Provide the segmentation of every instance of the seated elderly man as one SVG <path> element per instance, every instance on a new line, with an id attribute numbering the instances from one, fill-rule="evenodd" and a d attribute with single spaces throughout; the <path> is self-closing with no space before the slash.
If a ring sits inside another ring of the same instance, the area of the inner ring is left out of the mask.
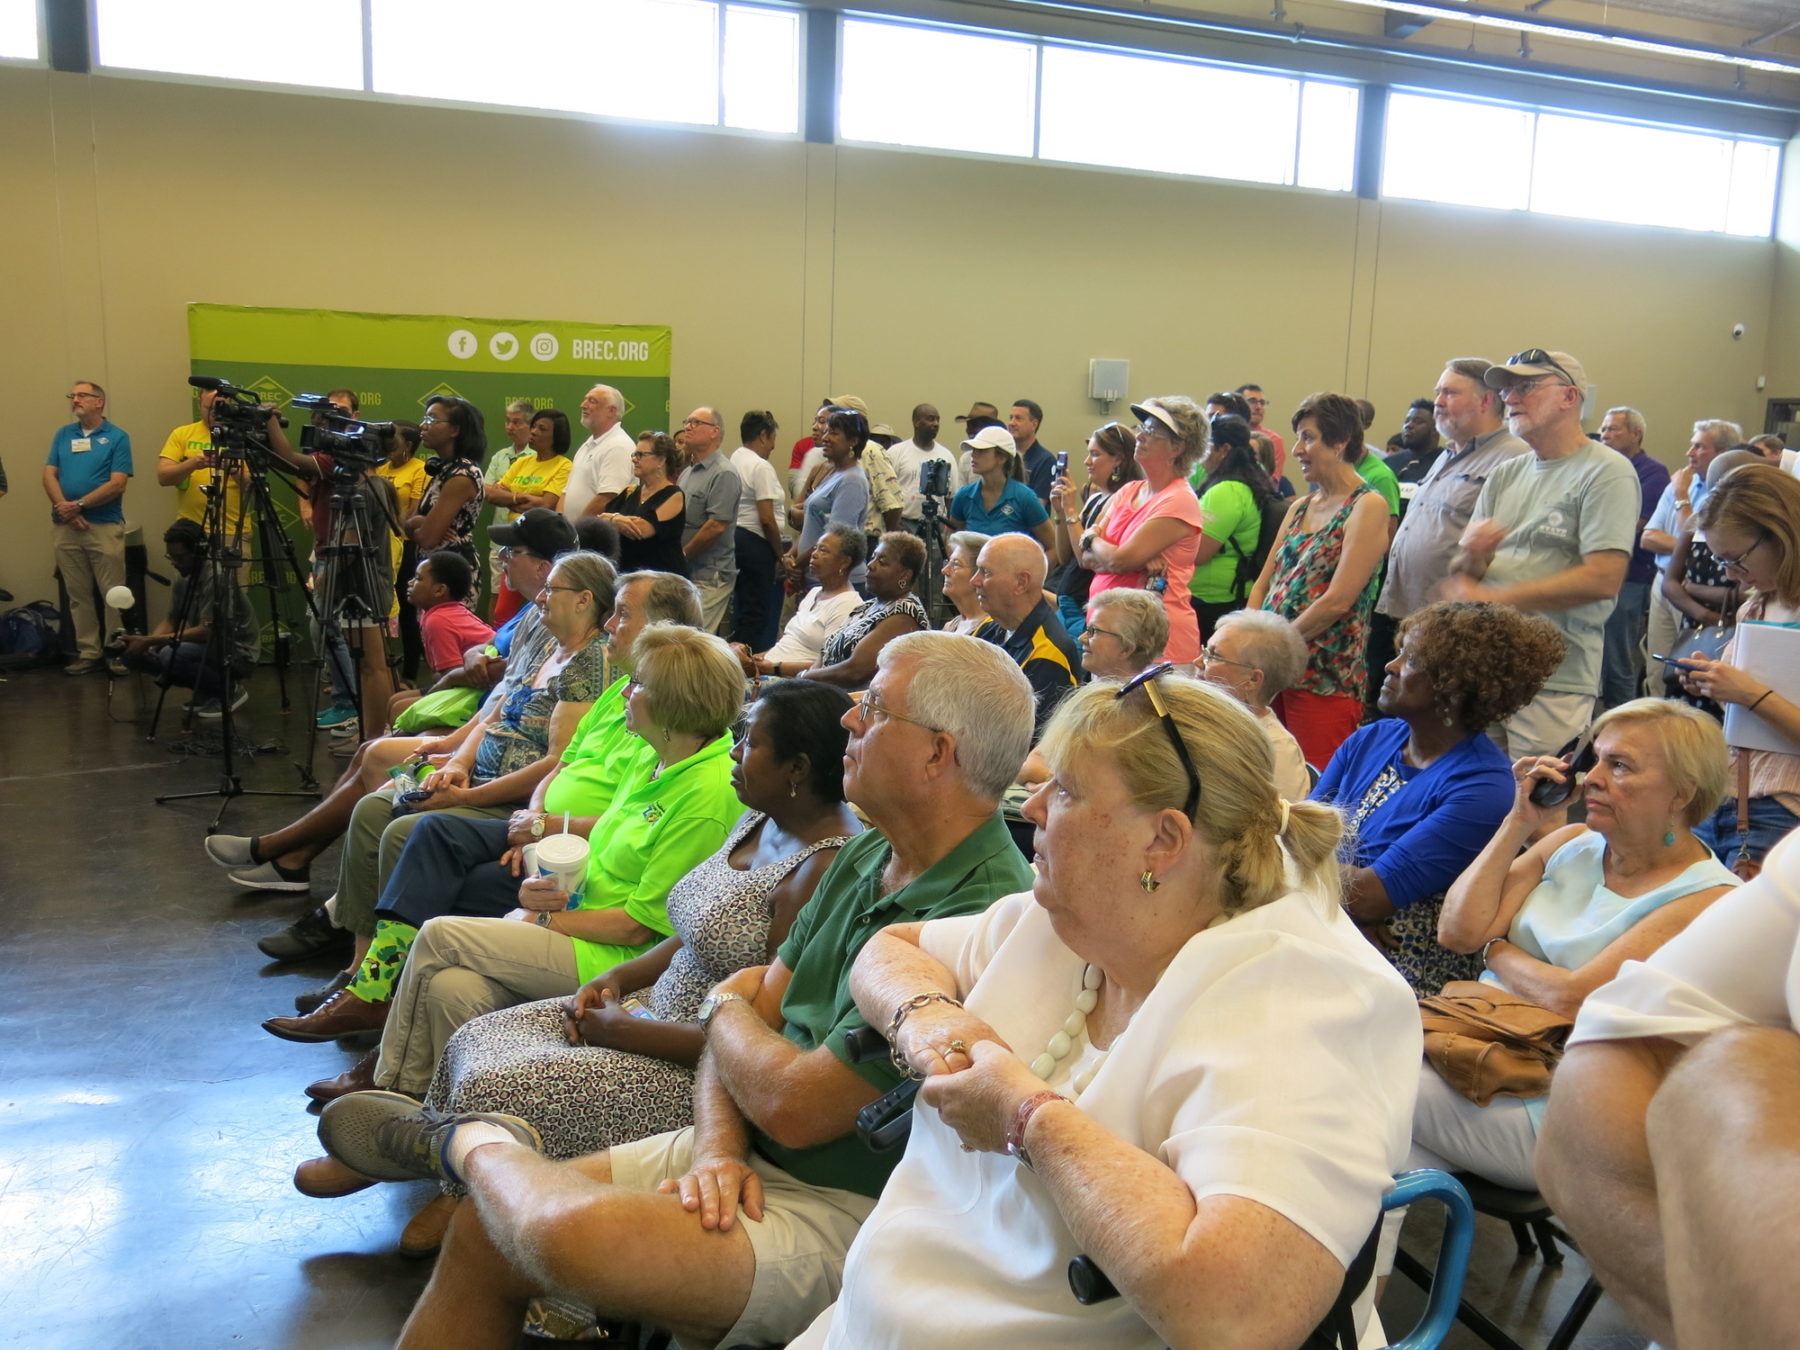
<path id="1" fill-rule="evenodd" d="M 1275 757 L 1275 783 L 1281 797 L 1295 802 L 1310 795 L 1311 778 L 1298 742 L 1273 714 L 1269 704 L 1281 691 L 1292 686 L 1304 673 L 1308 657 L 1306 642 L 1290 620 L 1271 611 L 1241 610 L 1221 616 L 1203 650 L 1202 678 L 1231 692 L 1254 713 L 1269 741 Z"/>
<path id="2" fill-rule="evenodd" d="M 1049 561 L 1041 545 L 1025 534 L 1002 534 L 991 539 L 980 551 L 973 580 L 978 600 L 996 625 L 981 632 L 980 637 L 999 646 L 1016 661 L 1034 690 L 1037 711 L 1032 739 L 1037 739 L 1060 700 L 1077 684 L 1081 656 L 1043 590 Z"/>
<path id="3" fill-rule="evenodd" d="M 453 1223 L 431 1281 L 402 1334 L 400 1346 L 513 1346 L 529 1299 L 546 1292 L 598 1308 L 605 1315 L 665 1326 L 693 1344 L 772 1344 L 792 1339 L 836 1297 L 845 1252 L 894 1164 L 852 1137 L 856 1113 L 900 1080 L 889 1062 L 849 1064 L 843 1032 L 865 1025 L 848 989 L 850 966 L 870 936 L 889 924 L 981 912 L 997 897 L 1029 887 L 1031 877 L 995 807 L 1030 743 L 1032 694 L 1020 671 L 993 647 L 952 635 L 920 632 L 887 644 L 866 698 L 846 716 L 845 793 L 876 827 L 844 846 L 769 966 L 744 971 L 719 986 L 699 1012 L 708 1039 L 695 1087 L 695 1126 L 562 1164 L 539 1156 L 530 1126 L 505 1115 L 439 1117 L 399 1094 L 356 1093 L 327 1106 L 319 1136 L 334 1157 L 365 1175 L 388 1179 L 436 1176 L 466 1184 L 475 1200 Z"/>
<path id="4" fill-rule="evenodd" d="M 1800 1034 L 1800 839 L 1791 833 L 1770 851 L 1757 878 L 1718 901 L 1643 962 L 1627 962 L 1616 977 L 1586 998 L 1557 1075 L 1535 1157 L 1538 1183 L 1578 1241 L 1595 1274 L 1638 1327 L 1664 1344 L 1704 1350 L 1793 1344 L 1792 1272 L 1800 1258 L 1791 1200 L 1800 1184 Z"/>

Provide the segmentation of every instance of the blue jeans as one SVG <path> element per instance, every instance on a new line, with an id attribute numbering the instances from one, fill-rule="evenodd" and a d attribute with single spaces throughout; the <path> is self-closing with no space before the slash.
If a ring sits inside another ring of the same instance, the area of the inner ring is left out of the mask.
<path id="1" fill-rule="evenodd" d="M 1753 797 L 1749 799 L 1749 831 L 1746 839 L 1740 841 L 1737 824 L 1737 806 L 1734 794 L 1713 815 L 1696 827 L 1695 834 L 1711 848 L 1728 867 L 1733 865 L 1741 855 L 1759 864 L 1769 850 L 1800 822 L 1800 817 L 1789 811 L 1774 797 Z"/>
<path id="2" fill-rule="evenodd" d="M 1643 685 L 1643 644 L 1647 628 L 1652 583 L 1626 581 L 1621 586 L 1615 607 L 1604 628 L 1602 680 L 1600 692 L 1604 709 L 1610 709 L 1639 696 Z"/>
<path id="3" fill-rule="evenodd" d="M 378 902 L 377 917 L 398 919 L 419 928 L 429 919 L 443 915 L 502 917 L 516 906 L 520 880 L 498 861 L 507 848 L 509 817 L 482 819 L 456 817 L 434 812 L 423 814 L 407 839 Z"/>
<path id="4" fill-rule="evenodd" d="M 198 643 L 183 642 L 167 645 L 141 655 L 128 654 L 124 659 L 131 669 L 156 675 L 165 684 L 191 688 L 199 699 L 220 697 L 223 686 L 223 673 L 215 661 L 207 661 L 205 645 Z M 248 677 L 248 673 L 235 677 L 240 686 Z"/>

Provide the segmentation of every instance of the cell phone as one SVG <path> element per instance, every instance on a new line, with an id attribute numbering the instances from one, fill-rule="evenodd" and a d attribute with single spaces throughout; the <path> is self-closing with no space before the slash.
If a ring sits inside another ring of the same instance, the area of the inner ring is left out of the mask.
<path id="1" fill-rule="evenodd" d="M 1564 781 L 1542 780 L 1530 791 L 1529 800 L 1535 805 L 1545 808 L 1559 806 L 1567 802 L 1575 793 L 1579 776 L 1591 770 L 1598 763 L 1590 732 L 1583 732 L 1580 736 L 1569 742 L 1555 756 L 1568 764 Z"/>
<path id="2" fill-rule="evenodd" d="M 1067 478 L 1069 463 L 1069 453 L 1065 451 L 1058 453 L 1056 457 L 1055 470 L 1058 477 Z"/>
<path id="3" fill-rule="evenodd" d="M 656 1020 L 654 1012 L 639 999 L 633 997 L 622 1000 L 621 1005 L 632 1017 L 648 1020 Z"/>
<path id="4" fill-rule="evenodd" d="M 1650 653 L 1650 659 L 1685 670 L 1693 670 L 1698 669 L 1691 661 L 1670 655 Z"/>
<path id="5" fill-rule="evenodd" d="M 413 812 L 421 804 L 432 795 L 432 790 L 424 788 L 415 788 L 395 796 L 391 810 L 391 815 L 396 818 Z"/>

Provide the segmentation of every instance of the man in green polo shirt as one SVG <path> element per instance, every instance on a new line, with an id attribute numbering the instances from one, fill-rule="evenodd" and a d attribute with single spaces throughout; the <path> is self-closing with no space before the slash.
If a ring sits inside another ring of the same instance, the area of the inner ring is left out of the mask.
<path id="1" fill-rule="evenodd" d="M 876 1156 L 853 1138 L 857 1112 L 900 1081 L 891 1063 L 850 1063 L 842 1033 L 864 1025 L 849 989 L 850 968 L 866 939 L 886 924 L 976 912 L 1032 882 L 996 808 L 1029 749 L 1033 717 L 1032 687 L 1004 651 L 954 635 L 926 632 L 890 642 L 863 703 L 846 716 L 845 792 L 875 827 L 844 846 L 770 965 L 746 970 L 720 984 L 701 1009 L 708 1042 L 695 1084 L 695 1126 L 563 1163 L 542 1158 L 526 1123 L 504 1115 L 440 1116 L 394 1094 L 354 1094 L 328 1106 L 319 1135 L 333 1156 L 370 1176 L 444 1177 L 468 1186 L 475 1202 L 459 1215 L 400 1345 L 511 1346 L 529 1299 L 549 1291 L 599 1309 L 602 1316 L 659 1325 L 692 1344 L 773 1344 L 796 1337 L 837 1294 L 845 1252 L 899 1155 Z"/>

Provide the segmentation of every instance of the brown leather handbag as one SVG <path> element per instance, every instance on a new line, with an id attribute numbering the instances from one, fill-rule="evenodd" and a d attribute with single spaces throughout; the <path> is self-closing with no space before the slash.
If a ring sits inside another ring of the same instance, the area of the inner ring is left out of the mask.
<path id="1" fill-rule="evenodd" d="M 1570 1018 L 1490 984 L 1473 981 L 1453 981 L 1438 994 L 1420 1000 L 1426 1058 L 1449 1085 L 1478 1105 L 1486 1107 L 1497 1094 L 1529 1099 L 1545 1094 L 1574 1022 Z"/>

